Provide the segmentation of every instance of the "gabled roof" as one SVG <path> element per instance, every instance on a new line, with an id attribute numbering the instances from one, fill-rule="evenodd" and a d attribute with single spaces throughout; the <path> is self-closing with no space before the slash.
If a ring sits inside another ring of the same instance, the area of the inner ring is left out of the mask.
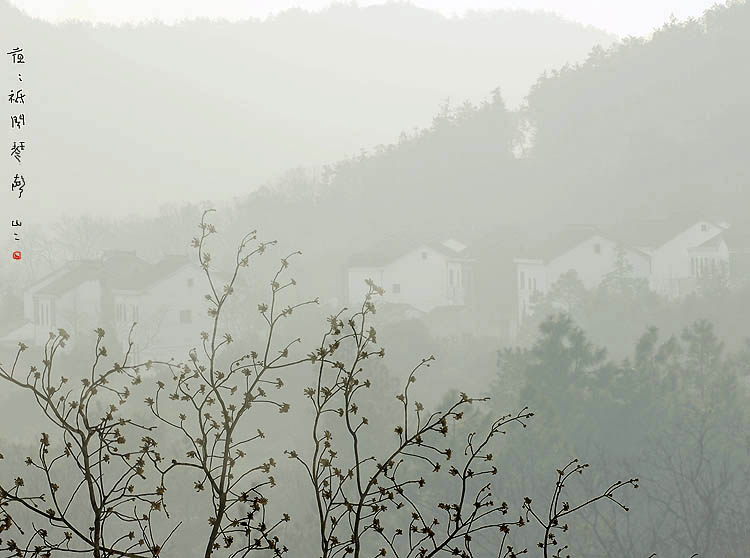
<path id="1" fill-rule="evenodd" d="M 347 262 L 348 267 L 382 267 L 413 251 L 423 247 L 432 249 L 450 259 L 463 260 L 467 259 L 468 253 L 467 247 L 462 243 L 454 239 L 449 239 L 442 241 L 430 241 L 422 242 L 416 241 L 408 242 L 398 239 L 391 238 L 383 241 L 376 247 L 369 251 L 352 255 Z"/>
<path id="2" fill-rule="evenodd" d="M 734 224 L 729 228 L 725 230 L 719 235 L 726 243 L 731 253 L 750 253 L 750 222 L 746 223 L 738 223 Z"/>
<path id="3" fill-rule="evenodd" d="M 665 219 L 622 222 L 616 225 L 572 225 L 532 247 L 521 252 L 517 259 L 539 260 L 547 262 L 565 253 L 594 236 L 600 236 L 628 249 L 638 251 L 650 258 L 651 250 L 662 245 L 697 223 L 706 222 L 724 229 L 722 233 L 711 238 L 707 242 L 714 240 L 720 242 L 720 237 L 732 229 L 720 221 L 683 215 Z"/>
<path id="4" fill-rule="evenodd" d="M 571 226 L 558 233 L 547 238 L 525 249 L 523 253 L 519 254 L 519 258 L 536 260 L 540 260 L 546 262 L 562 254 L 579 245 L 594 236 L 602 236 L 597 228 L 593 226 Z"/>
<path id="5" fill-rule="evenodd" d="M 114 290 L 138 291 L 143 290 L 165 279 L 189 263 L 188 257 L 175 255 L 166 257 L 156 264 L 147 264 L 145 261 L 143 266 L 138 266 L 133 270 L 124 271 L 117 266 L 107 267 L 106 274 L 107 285 Z"/>
<path id="6" fill-rule="evenodd" d="M 639 251 L 646 256 L 650 256 L 646 251 L 628 245 L 602 227 L 591 225 L 576 225 L 570 226 L 538 243 L 526 251 L 516 259 L 527 259 L 548 262 L 564 254 L 590 239 L 594 237 L 600 237 L 631 250 Z"/>
<path id="7" fill-rule="evenodd" d="M 183 256 L 168 256 L 155 264 L 151 264 L 139 258 L 132 252 L 118 252 L 106 254 L 101 260 L 85 260 L 68 263 L 60 275 L 48 284 L 33 292 L 38 295 L 45 296 L 60 296 L 89 281 L 98 281 L 103 287 L 115 290 L 136 291 L 141 291 L 166 278 L 188 263 L 188 259 Z"/>
<path id="8" fill-rule="evenodd" d="M 84 260 L 82 261 L 70 262 L 65 266 L 68 268 L 55 279 L 40 289 L 35 290 L 35 294 L 45 296 L 59 296 L 77 287 L 85 282 L 97 279 L 97 275 L 100 267 L 100 263 L 92 260 Z"/>
<path id="9" fill-rule="evenodd" d="M 704 249 L 712 248 L 716 248 L 720 246 L 722 242 L 725 242 L 723 233 L 721 233 L 716 235 L 704 242 L 696 246 L 688 248 L 688 251 Z"/>
<path id="10" fill-rule="evenodd" d="M 727 227 L 722 221 L 689 214 L 681 214 L 665 218 L 659 219 L 624 221 L 609 228 L 610 234 L 626 245 L 643 248 L 658 248 L 699 222 L 706 222 L 721 228 Z"/>

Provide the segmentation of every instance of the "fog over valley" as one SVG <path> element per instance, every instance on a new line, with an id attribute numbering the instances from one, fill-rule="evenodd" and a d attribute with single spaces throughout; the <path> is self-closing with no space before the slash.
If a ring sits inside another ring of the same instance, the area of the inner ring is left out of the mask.
<path id="1" fill-rule="evenodd" d="M 0 242 L 0 558 L 178 558 L 414 558 L 747 558 L 750 541 L 750 176 L 747 153 L 750 142 L 750 3 L 736 0 L 708 7 L 690 0 L 671 18 L 671 2 L 559 1 L 558 13 L 512 9 L 509 2 L 377 2 L 288 5 L 188 2 L 54 4 L 0 1 L 6 100 Z M 552 7 L 542 0 L 525 7 Z"/>

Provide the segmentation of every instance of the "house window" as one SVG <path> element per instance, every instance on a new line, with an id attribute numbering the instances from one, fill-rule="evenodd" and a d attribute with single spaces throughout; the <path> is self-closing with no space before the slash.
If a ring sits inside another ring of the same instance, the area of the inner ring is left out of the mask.
<path id="1" fill-rule="evenodd" d="M 424 251 L 421 254 L 421 256 L 423 260 L 427 260 L 428 256 L 428 252 Z"/>
<path id="2" fill-rule="evenodd" d="M 38 325 L 43 326 L 50 326 L 50 306 L 49 302 L 45 301 L 38 301 L 37 304 L 36 321 Z"/>
<path id="3" fill-rule="evenodd" d="M 520 287 L 522 290 L 525 289 L 525 273 L 526 272 L 522 271 L 520 273 L 520 277 L 519 284 L 520 282 Z"/>
<path id="4" fill-rule="evenodd" d="M 536 278 L 532 278 L 534 279 L 531 279 L 532 283 L 532 289 L 535 293 L 537 290 L 537 283 Z"/>
<path id="5" fill-rule="evenodd" d="M 132 305 L 131 310 L 132 321 L 138 321 L 139 319 L 139 310 L 137 305 Z"/>
<path id="6" fill-rule="evenodd" d="M 392 286 L 392 293 L 397 294 L 401 292 L 401 285 L 398 283 L 394 283 Z"/>
<path id="7" fill-rule="evenodd" d="M 125 305 L 122 303 L 118 303 L 115 308 L 116 312 L 116 321 L 120 323 L 125 322 L 127 318 L 126 313 Z"/>
<path id="8" fill-rule="evenodd" d="M 599 243 L 595 243 L 593 247 L 594 251 L 594 253 L 599 254 L 601 253 L 601 244 Z"/>
<path id="9" fill-rule="evenodd" d="M 707 232 L 708 228 L 708 227 L 706 223 L 702 223 L 701 226 L 701 231 L 703 232 Z"/>
<path id="10" fill-rule="evenodd" d="M 191 310 L 182 310 L 179 315 L 180 323 L 184 324 L 188 324 L 192 323 L 192 314 Z"/>
<path id="11" fill-rule="evenodd" d="M 695 257 L 691 257 L 691 274 L 692 276 L 696 276 L 697 275 L 696 270 L 696 266 Z"/>
<path id="12" fill-rule="evenodd" d="M 452 287 L 454 285 L 455 281 L 455 271 L 452 269 L 450 269 L 449 272 L 449 283 Z"/>

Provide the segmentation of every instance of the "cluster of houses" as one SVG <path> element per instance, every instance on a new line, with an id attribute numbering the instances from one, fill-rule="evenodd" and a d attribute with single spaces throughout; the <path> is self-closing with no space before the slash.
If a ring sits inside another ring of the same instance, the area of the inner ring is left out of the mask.
<path id="1" fill-rule="evenodd" d="M 108 330 L 124 349 L 128 344 L 128 332 L 133 322 L 140 323 L 132 350 L 139 361 L 167 354 L 182 358 L 195 343 L 195 333 L 203 328 L 206 312 L 202 270 L 183 256 L 169 256 L 156 263 L 148 263 L 131 252 L 110 252 L 97 260 L 73 261 L 29 286 L 24 294 L 24 324 L 0 338 L 0 342 L 20 341 L 43 346 L 50 332 L 62 327 L 72 332 L 87 332 L 101 326 Z M 618 227 L 571 226 L 533 247 L 524 248 L 513 258 L 516 313 L 509 319 L 517 325 L 533 312 L 535 297 L 546 292 L 563 275 L 573 270 L 586 288 L 594 288 L 618 269 L 626 269 L 630 277 L 643 278 L 654 292 L 673 299 L 695 291 L 703 277 L 750 276 L 750 239 L 725 222 L 710 220 L 658 221 Z M 367 289 L 365 279 L 371 279 L 385 290 L 382 302 L 426 314 L 445 307 L 464 308 L 476 295 L 477 253 L 455 239 L 439 242 L 416 243 L 400 250 L 391 249 L 352 256 L 346 268 L 346 299 L 350 307 L 360 306 Z"/>
<path id="2" fill-rule="evenodd" d="M 73 335 L 71 343 L 86 342 L 86 335 L 94 336 L 94 329 L 101 327 L 106 331 L 106 344 L 111 350 L 116 343 L 122 351 L 128 350 L 130 341 L 134 342 L 130 350 L 133 362 L 171 355 L 181 359 L 196 342 L 195 335 L 203 325 L 195 325 L 206 316 L 206 307 L 203 298 L 205 277 L 199 268 L 183 256 L 169 256 L 156 263 L 149 263 L 136 256 L 135 252 L 113 251 L 104 254 L 100 259 L 72 261 L 30 285 L 24 292 L 24 323 L 3 336 L 0 342 L 11 343 L 22 341 L 33 346 L 45 345 L 51 333 L 61 327 Z M 139 323 L 131 339 L 130 330 L 134 322 Z"/>
<path id="3" fill-rule="evenodd" d="M 645 279 L 651 290 L 665 297 L 674 299 L 696 291 L 702 278 L 710 276 L 728 278 L 730 272 L 749 277 L 747 266 L 749 240 L 737 229 L 722 221 L 672 219 L 639 222 L 616 226 L 570 226 L 533 246 L 524 248 L 513 260 L 515 271 L 516 326 L 533 312 L 533 299 L 544 294 L 563 274 L 574 271 L 586 289 L 594 288 L 618 270 L 626 270 L 629 277 Z M 384 302 L 407 304 L 426 313 L 440 307 L 464 305 L 472 294 L 476 255 L 455 239 L 440 243 L 416 245 L 400 253 L 363 255 L 353 258 L 348 269 L 348 298 L 350 304 L 357 304 L 363 296 L 363 279 L 369 277 L 385 289 Z"/>
<path id="4" fill-rule="evenodd" d="M 628 276 L 645 280 L 652 291 L 666 298 L 675 299 L 696 291 L 701 279 L 709 276 L 728 279 L 730 263 L 743 253 L 744 242 L 734 242 L 737 237 L 728 223 L 704 220 L 679 224 L 663 221 L 638 222 L 628 227 L 571 227 L 557 235 L 555 239 L 515 260 L 517 272 L 517 303 L 519 323 L 533 311 L 533 297 L 543 294 L 566 272 L 574 270 L 584 286 L 589 289 L 597 286 L 620 267 L 627 269 Z"/>

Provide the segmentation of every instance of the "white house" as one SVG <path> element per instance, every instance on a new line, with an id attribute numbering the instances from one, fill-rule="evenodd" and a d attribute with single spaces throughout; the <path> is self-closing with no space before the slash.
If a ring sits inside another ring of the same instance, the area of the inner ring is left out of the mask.
<path id="1" fill-rule="evenodd" d="M 389 250 L 353 256 L 350 260 L 347 272 L 347 299 L 350 306 L 355 307 L 361 305 L 368 290 L 366 280 L 371 279 L 385 290 L 382 301 L 396 304 L 406 304 L 424 312 L 428 312 L 437 307 L 464 305 L 471 283 L 470 258 L 466 257 L 467 251 L 466 246 L 455 240 L 450 239 L 442 242 L 419 244 L 409 249 L 399 251 Z"/>
<path id="2" fill-rule="evenodd" d="M 119 338 L 125 340 L 132 323 L 137 322 L 134 337 L 137 356 L 140 360 L 173 357 L 177 360 L 185 359 L 190 348 L 199 346 L 199 333 L 203 330 L 209 331 L 208 303 L 203 296 L 209 291 L 205 274 L 196 264 L 184 257 L 171 256 L 149 267 L 148 271 L 137 281 L 118 285 L 112 288 L 113 319 Z"/>
<path id="3" fill-rule="evenodd" d="M 723 276 L 728 278 L 729 272 L 730 249 L 723 235 L 724 234 L 720 234 L 695 247 L 688 248 L 688 252 L 690 261 L 690 274 L 696 283 L 701 277 L 718 277 Z"/>
<path id="4" fill-rule="evenodd" d="M 654 247 L 652 254 L 652 270 L 649 282 L 652 290 L 664 296 L 672 298 L 679 297 L 695 290 L 698 277 L 717 273 L 719 269 L 728 268 L 729 254 L 726 244 L 722 246 L 720 239 L 722 232 L 730 226 L 726 224 L 700 220 L 681 230 L 674 231 L 672 236 L 662 243 Z"/>
<path id="5" fill-rule="evenodd" d="M 123 350 L 127 348 L 128 334 L 133 323 L 137 322 L 133 337 L 133 356 L 138 360 L 174 358 L 181 361 L 190 348 L 199 344 L 198 333 L 207 326 L 207 306 L 203 296 L 205 292 L 205 276 L 199 266 L 182 256 L 168 256 L 153 265 L 137 257 L 134 252 L 108 252 L 100 260 L 72 261 L 28 287 L 24 293 L 24 314 L 27 324 L 7 336 L 38 346 L 46 343 L 50 332 L 62 327 L 72 335 L 72 343 L 88 342 L 87 336 L 93 336 L 93 330 L 100 327 L 106 330 L 108 346 L 118 344 Z"/>
<path id="6" fill-rule="evenodd" d="M 559 277 L 570 270 L 574 270 L 587 289 L 595 287 L 618 267 L 618 258 L 624 258 L 631 276 L 647 279 L 650 289 L 668 298 L 676 298 L 695 291 L 700 277 L 725 272 L 729 267 L 730 251 L 722 235 L 730 227 L 726 223 L 703 220 L 690 221 L 679 219 L 630 223 L 608 228 L 589 226 L 569 228 L 544 243 L 525 257 L 516 258 L 518 317 L 519 322 L 532 311 L 532 298 L 535 293 L 545 293 Z"/>
<path id="7" fill-rule="evenodd" d="M 549 240 L 541 244 L 526 257 L 516 259 L 518 314 L 519 322 L 531 312 L 533 296 L 543 294 L 566 272 L 574 270 L 586 288 L 594 288 L 609 274 L 616 270 L 620 261 L 630 269 L 630 274 L 634 277 L 648 277 L 650 270 L 650 255 L 639 249 L 628 247 L 594 227 L 575 227 L 562 232 Z"/>

